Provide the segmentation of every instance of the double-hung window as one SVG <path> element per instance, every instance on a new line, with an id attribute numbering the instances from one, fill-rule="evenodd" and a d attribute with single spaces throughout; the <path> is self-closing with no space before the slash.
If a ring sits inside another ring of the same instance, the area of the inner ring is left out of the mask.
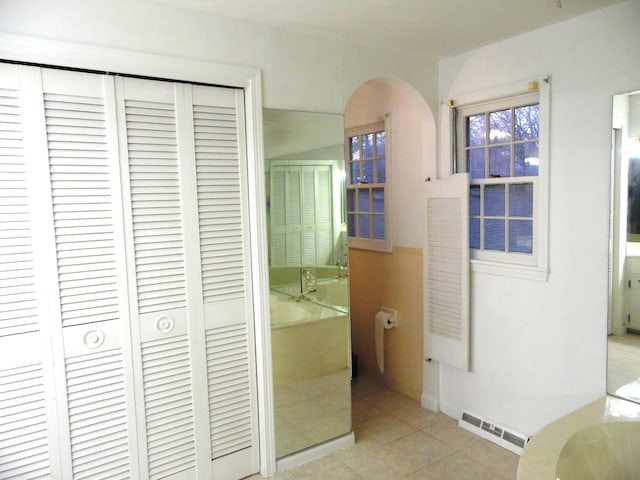
<path id="1" fill-rule="evenodd" d="M 384 122 L 376 124 L 347 129 L 347 228 L 350 247 L 381 251 L 391 251 L 389 212 L 389 202 L 390 198 L 388 185 L 389 159 L 389 143 L 388 132 Z"/>
<path id="2" fill-rule="evenodd" d="M 536 88 L 520 94 L 501 97 L 490 101 L 479 101 L 462 105 L 456 109 L 456 171 L 469 173 L 469 243 L 472 262 L 478 270 L 494 270 L 539 279 L 546 279 L 547 265 L 546 219 L 547 189 L 546 173 L 548 168 L 546 154 L 548 131 L 548 93 L 541 98 L 540 90 Z"/>

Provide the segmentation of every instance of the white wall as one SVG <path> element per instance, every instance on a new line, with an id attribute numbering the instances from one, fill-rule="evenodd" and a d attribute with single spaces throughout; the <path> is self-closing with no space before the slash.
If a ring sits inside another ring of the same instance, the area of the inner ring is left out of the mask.
<path id="1" fill-rule="evenodd" d="M 537 282 L 475 273 L 472 278 L 472 372 L 466 373 L 444 366 L 441 371 L 441 403 L 446 412 L 455 413 L 464 408 L 527 434 L 533 434 L 550 421 L 605 394 L 606 367 L 607 271 L 612 94 L 640 88 L 640 63 L 635 60 L 640 42 L 640 2 L 631 1 L 610 8 L 441 61 L 439 75 L 439 96 L 443 99 L 549 74 L 552 78 L 551 97 L 550 182 L 550 274 L 547 282 Z M 439 158 L 439 173 L 448 172 L 449 159 Z"/>
<path id="2" fill-rule="evenodd" d="M 425 56 L 410 55 L 396 50 L 376 48 L 361 44 L 348 43 L 327 37 L 265 27 L 246 22 L 224 19 L 201 13 L 171 8 L 151 0 L 62 0 L 54 2 L 39 0 L 0 0 L 0 32 L 12 33 L 128 50 L 259 68 L 263 71 L 263 97 L 265 107 L 341 113 L 351 93 L 366 81 L 380 76 L 401 78 L 414 86 L 431 104 L 437 102 L 437 63 Z"/>

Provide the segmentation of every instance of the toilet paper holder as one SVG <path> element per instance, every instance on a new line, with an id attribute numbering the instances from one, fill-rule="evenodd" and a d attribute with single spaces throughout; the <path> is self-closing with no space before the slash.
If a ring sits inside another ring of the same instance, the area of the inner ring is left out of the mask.
<path id="1" fill-rule="evenodd" d="M 385 328 L 388 329 L 397 327 L 397 322 L 398 314 L 397 310 L 382 306 L 379 310 L 386 313 L 390 316 L 386 319 L 385 324 Z"/>
<path id="2" fill-rule="evenodd" d="M 379 370 L 382 375 L 384 372 L 384 331 L 397 327 L 397 311 L 387 307 L 381 307 L 374 317 L 374 335 L 376 359 Z"/>

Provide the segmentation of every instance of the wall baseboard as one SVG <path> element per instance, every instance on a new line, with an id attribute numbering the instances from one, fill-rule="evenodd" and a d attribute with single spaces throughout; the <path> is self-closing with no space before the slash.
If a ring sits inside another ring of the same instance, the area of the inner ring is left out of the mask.
<path id="1" fill-rule="evenodd" d="M 462 413 L 462 409 L 459 407 L 450 403 L 444 402 L 440 402 L 440 410 L 446 415 L 455 419 L 459 419 Z"/>
<path id="2" fill-rule="evenodd" d="M 440 403 L 438 399 L 429 395 L 422 394 L 421 399 L 421 405 L 422 407 L 434 412 L 440 412 Z"/>
<path id="3" fill-rule="evenodd" d="M 355 442 L 355 437 L 353 431 L 347 434 L 324 443 L 290 455 L 276 461 L 276 469 L 277 473 L 281 473 L 312 461 L 342 449 L 352 446 Z"/>

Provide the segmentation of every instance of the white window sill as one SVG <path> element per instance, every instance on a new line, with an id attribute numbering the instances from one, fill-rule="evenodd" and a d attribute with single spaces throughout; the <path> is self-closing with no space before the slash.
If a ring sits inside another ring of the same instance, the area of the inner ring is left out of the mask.
<path id="1" fill-rule="evenodd" d="M 549 270 L 545 267 L 534 266 L 503 263 L 472 259 L 471 261 L 471 272 L 495 275 L 505 277 L 518 278 L 542 282 L 546 282 L 548 279 Z"/>

